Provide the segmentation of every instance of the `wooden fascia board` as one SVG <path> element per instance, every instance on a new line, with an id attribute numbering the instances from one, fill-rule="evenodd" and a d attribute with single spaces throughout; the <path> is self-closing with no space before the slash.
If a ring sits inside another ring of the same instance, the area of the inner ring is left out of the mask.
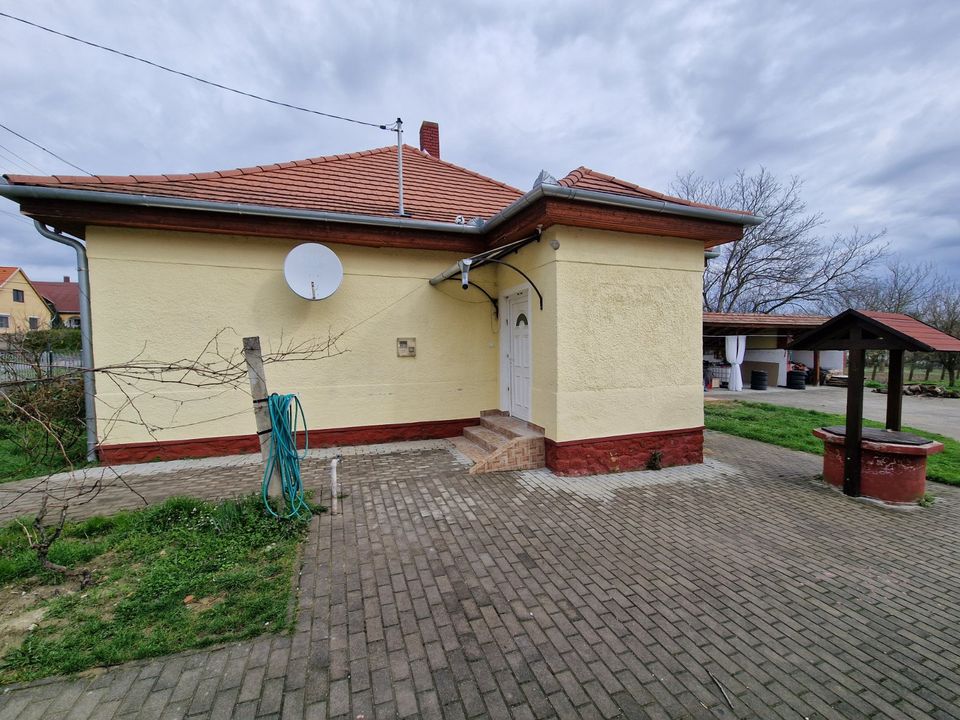
<path id="1" fill-rule="evenodd" d="M 595 229 L 619 232 L 684 238 L 702 241 L 706 248 L 741 239 L 743 234 L 743 227 L 739 225 L 635 209 L 622 208 L 554 198 L 540 198 L 496 230 L 489 242 L 489 248 L 501 246 L 536 231 L 538 225 L 545 229 L 555 225 Z"/>
<path id="2" fill-rule="evenodd" d="M 703 242 L 706 248 L 742 238 L 743 229 L 740 225 L 626 208 L 622 208 L 554 198 L 541 198 L 486 236 L 475 235 L 348 224 L 333 222 L 209 212 L 168 208 L 134 207 L 63 200 L 23 200 L 20 210 L 28 216 L 80 236 L 79 228 L 88 225 L 272 237 L 383 247 L 444 250 L 473 254 L 511 242 L 542 228 L 559 225 L 629 233 L 693 239 Z"/>
<path id="3" fill-rule="evenodd" d="M 58 228 L 77 224 L 101 226 L 279 238 L 376 247 L 453 251 L 469 255 L 484 251 L 485 245 L 482 237 L 457 234 L 306 220 L 185 210 L 166 208 L 132 207 L 104 204 L 61 201 L 32 200 L 23 202 L 21 209 L 26 215 Z"/>

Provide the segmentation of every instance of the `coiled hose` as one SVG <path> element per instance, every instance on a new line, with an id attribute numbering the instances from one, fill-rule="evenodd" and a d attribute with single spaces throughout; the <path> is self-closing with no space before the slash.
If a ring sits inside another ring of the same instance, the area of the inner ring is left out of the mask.
<path id="1" fill-rule="evenodd" d="M 311 514 L 310 508 L 305 496 L 300 471 L 300 461 L 306 457 L 308 443 L 306 431 L 304 434 L 305 444 L 303 455 L 299 454 L 296 445 L 296 433 L 301 426 L 306 430 L 306 423 L 302 405 L 295 394 L 280 395 L 273 392 L 268 399 L 268 406 L 272 429 L 270 451 L 262 481 L 262 498 L 267 512 L 274 517 L 287 519 L 298 518 L 309 518 Z M 285 506 L 274 510 L 270 502 L 269 491 L 275 468 L 279 469 L 282 496 Z"/>

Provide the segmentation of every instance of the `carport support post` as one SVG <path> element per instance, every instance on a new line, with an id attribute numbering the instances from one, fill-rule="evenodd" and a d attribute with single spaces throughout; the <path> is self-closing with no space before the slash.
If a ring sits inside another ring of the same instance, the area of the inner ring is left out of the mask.
<path id="1" fill-rule="evenodd" d="M 819 350 L 813 350 L 813 371 L 811 379 L 811 385 L 815 386 L 819 386 L 820 382 L 820 373 L 821 369 L 820 352 Z"/>
<path id="2" fill-rule="evenodd" d="M 903 377 L 904 349 L 891 349 L 889 353 L 889 370 L 886 420 L 886 430 L 900 431 L 902 419 Z"/>
<path id="3" fill-rule="evenodd" d="M 260 338 L 256 336 L 243 338 L 243 352 L 246 363 L 257 430 L 262 457 L 265 467 L 269 460 L 271 450 L 272 426 L 269 413 L 268 402 L 269 395 L 265 378 L 262 356 Z M 281 489 L 282 485 L 279 465 L 274 465 L 269 488 L 269 495 L 274 498 L 280 498 L 282 494 Z"/>
<path id="4" fill-rule="evenodd" d="M 861 454 L 865 350 L 861 347 L 850 350 L 849 359 L 845 436 L 845 452 L 843 492 L 847 495 L 856 497 L 860 495 L 861 477 Z M 859 341 L 860 330 L 855 328 L 856 340 Z"/>

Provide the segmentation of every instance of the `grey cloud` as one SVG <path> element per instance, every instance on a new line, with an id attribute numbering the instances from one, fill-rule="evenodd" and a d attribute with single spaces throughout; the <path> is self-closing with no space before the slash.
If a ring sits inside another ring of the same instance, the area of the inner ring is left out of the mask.
<path id="1" fill-rule="evenodd" d="M 952 201 L 960 187 L 955 125 L 960 103 L 954 68 L 960 66 L 960 5 L 950 1 L 904 4 L 890 0 L 789 4 L 746 0 L 731 2 L 482 2 L 251 2 L 241 3 L 96 0 L 77 6 L 45 0 L 7 2 L 8 11 L 238 87 L 340 114 L 381 122 L 403 116 L 413 144 L 420 119 L 440 121 L 444 157 L 526 189 L 542 167 L 559 176 L 582 163 L 656 189 L 666 189 L 675 173 L 694 170 L 715 178 L 764 165 L 779 174 L 804 176 L 808 205 L 830 218 L 829 232 L 887 227 L 893 247 L 922 254 L 960 275 L 958 212 Z M 0 74 L 4 95 L 3 120 L 93 171 L 114 174 L 202 170 L 260 164 L 391 144 L 389 133 L 283 110 L 215 90 L 1 20 L 5 59 Z M 20 264 L 53 279 L 71 270 L 71 254 L 37 238 L 28 224 L 0 213 L 0 263 Z M 75 172 L 3 133 L 0 141 L 50 172 Z"/>

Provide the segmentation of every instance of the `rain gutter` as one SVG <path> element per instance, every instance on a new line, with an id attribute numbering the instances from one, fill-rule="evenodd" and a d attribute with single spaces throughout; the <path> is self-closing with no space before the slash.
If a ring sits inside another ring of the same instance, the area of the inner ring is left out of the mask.
<path id="1" fill-rule="evenodd" d="M 306 210 L 265 205 L 181 199 L 142 194 L 135 194 L 34 186 L 14 185 L 8 182 L 0 183 L 0 195 L 13 200 L 33 199 L 46 200 L 62 200 L 142 207 L 201 211 L 237 215 L 244 215 L 379 226 L 419 230 L 451 232 L 467 235 L 477 235 L 482 233 L 481 226 L 405 218 Z"/>
<path id="2" fill-rule="evenodd" d="M 97 459 L 96 453 L 97 435 L 96 424 L 94 366 L 92 344 L 89 274 L 85 244 L 77 239 L 49 229 L 39 221 L 34 220 L 35 229 L 44 237 L 72 248 L 76 254 L 80 300 L 81 359 L 83 376 L 87 455 L 87 460 L 93 462 Z"/>
<path id="3" fill-rule="evenodd" d="M 171 198 L 152 195 L 18 185 L 5 181 L 0 184 L 0 195 L 14 200 L 31 199 L 76 201 L 142 207 L 176 209 L 314 221 L 321 221 L 431 231 L 439 231 L 467 235 L 482 235 L 502 224 L 527 207 L 546 197 L 585 202 L 626 209 L 640 210 L 742 225 L 758 225 L 764 220 L 761 216 L 685 205 L 666 201 L 616 195 L 609 193 L 542 183 L 481 224 L 463 224 L 419 219 L 297 209 L 265 205 Z"/>

